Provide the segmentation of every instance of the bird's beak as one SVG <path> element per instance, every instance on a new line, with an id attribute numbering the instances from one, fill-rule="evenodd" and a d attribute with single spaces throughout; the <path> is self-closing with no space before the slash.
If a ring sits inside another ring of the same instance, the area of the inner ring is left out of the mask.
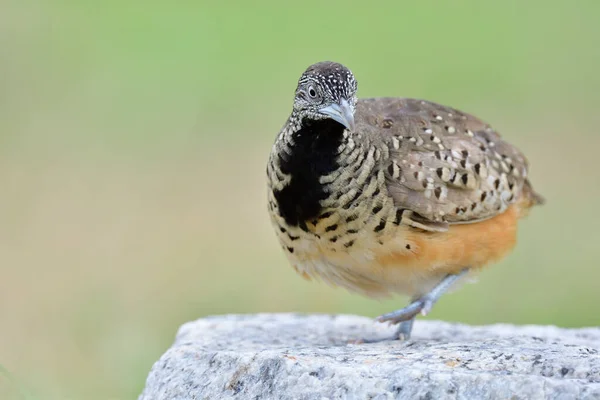
<path id="1" fill-rule="evenodd" d="M 349 103 L 344 99 L 342 99 L 339 104 L 332 104 L 326 107 L 319 109 L 320 113 L 329 117 L 343 125 L 350 131 L 354 131 L 355 127 L 353 111 Z"/>

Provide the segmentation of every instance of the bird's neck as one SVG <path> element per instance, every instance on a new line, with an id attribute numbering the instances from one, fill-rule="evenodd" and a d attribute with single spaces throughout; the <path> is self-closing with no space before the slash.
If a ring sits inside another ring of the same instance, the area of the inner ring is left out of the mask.
<path id="1" fill-rule="evenodd" d="M 339 153 L 340 145 L 347 139 L 348 135 L 343 125 L 330 119 L 323 119 L 317 120 L 304 118 L 295 123 L 289 123 L 283 138 L 279 141 L 281 157 L 279 161 L 282 172 L 293 176 L 301 176 L 305 178 L 309 175 L 322 176 L 330 173 L 339 167 L 336 160 Z"/>
<path id="2" fill-rule="evenodd" d="M 347 136 L 344 126 L 330 119 L 312 120 L 304 118 L 296 124 L 288 124 L 286 136 L 279 144 L 278 166 L 281 172 L 291 178 L 284 188 L 275 192 L 275 196 L 282 214 L 288 224 L 297 225 L 317 216 L 321 211 L 320 202 L 330 196 L 328 190 L 320 181 L 321 177 L 330 174 L 340 168 L 338 160 L 339 148 Z"/>
<path id="3" fill-rule="evenodd" d="M 329 153 L 332 146 L 336 148 L 340 145 L 345 137 L 344 135 L 345 127 L 339 123 L 331 119 L 326 119 L 316 120 L 304 118 L 299 127 L 292 135 L 293 140 L 299 146 L 308 146 L 314 151 Z"/>

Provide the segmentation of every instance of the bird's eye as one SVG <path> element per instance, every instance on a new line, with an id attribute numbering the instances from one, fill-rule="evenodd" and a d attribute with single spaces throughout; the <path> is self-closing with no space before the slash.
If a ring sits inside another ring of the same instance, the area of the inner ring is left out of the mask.
<path id="1" fill-rule="evenodd" d="M 308 89 L 308 93 L 310 97 L 314 99 L 315 98 L 317 97 L 317 93 L 314 87 L 312 86 L 311 85 Z"/>

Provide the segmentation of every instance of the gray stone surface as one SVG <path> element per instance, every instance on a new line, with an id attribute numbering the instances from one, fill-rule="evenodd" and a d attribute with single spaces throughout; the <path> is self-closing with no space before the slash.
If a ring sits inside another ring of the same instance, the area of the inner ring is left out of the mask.
<path id="1" fill-rule="evenodd" d="M 508 325 L 470 326 L 422 320 L 416 322 L 412 340 L 408 342 L 383 342 L 372 344 L 346 344 L 350 340 L 363 337 L 372 338 L 389 336 L 395 328 L 373 322 L 368 318 L 346 315 L 259 314 L 210 317 L 183 325 L 178 332 L 175 343 L 153 366 L 139 400 L 174 399 L 411 399 L 585 399 L 600 398 L 600 328 L 564 329 L 547 326 L 514 326 Z"/>

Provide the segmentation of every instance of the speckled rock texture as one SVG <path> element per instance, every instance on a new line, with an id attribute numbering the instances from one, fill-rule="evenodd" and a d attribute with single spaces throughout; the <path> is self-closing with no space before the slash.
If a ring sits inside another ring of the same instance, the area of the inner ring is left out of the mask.
<path id="1" fill-rule="evenodd" d="M 376 323 L 367 318 L 348 315 L 259 314 L 255 315 L 231 315 L 206 318 L 185 324 L 179 330 L 175 343 L 152 367 L 140 400 L 179 399 L 489 399 L 600 399 L 600 328 L 564 329 L 547 326 L 514 326 L 508 325 L 470 326 L 433 321 L 417 320 L 411 341 L 406 342 L 390 341 L 371 344 L 347 344 L 359 338 L 382 338 L 392 334 L 394 327 Z"/>

